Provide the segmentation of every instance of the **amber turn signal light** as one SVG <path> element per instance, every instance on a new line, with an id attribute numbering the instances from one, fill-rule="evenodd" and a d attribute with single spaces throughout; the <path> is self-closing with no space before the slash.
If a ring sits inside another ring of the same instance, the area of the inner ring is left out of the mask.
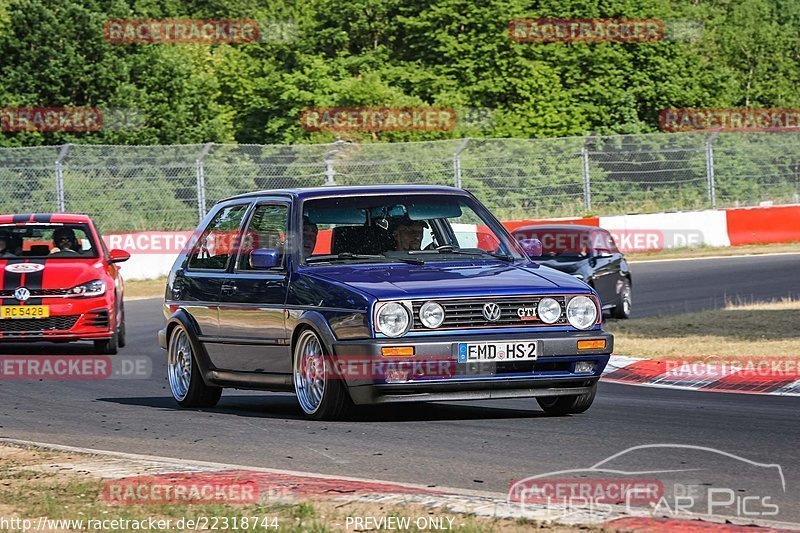
<path id="1" fill-rule="evenodd" d="M 606 339 L 597 339 L 595 340 L 578 340 L 578 350 L 602 349 L 606 347 Z"/>
<path id="2" fill-rule="evenodd" d="M 395 357 L 414 356 L 414 346 L 408 346 L 394 347 L 388 346 L 390 347 L 382 347 L 381 352 L 382 356 L 389 357 Z"/>

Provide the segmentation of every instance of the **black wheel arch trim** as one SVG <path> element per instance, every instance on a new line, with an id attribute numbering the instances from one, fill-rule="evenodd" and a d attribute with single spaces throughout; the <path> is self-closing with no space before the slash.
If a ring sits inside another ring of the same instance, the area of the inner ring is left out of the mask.
<path id="1" fill-rule="evenodd" d="M 215 381 L 212 376 L 212 372 L 216 370 L 211 361 L 203 345 L 199 340 L 199 329 L 191 314 L 181 307 L 173 313 L 167 321 L 164 331 L 166 348 L 168 349 L 169 345 L 169 339 L 172 332 L 177 325 L 182 325 L 187 332 L 195 359 L 204 382 L 207 385 L 216 385 Z"/>

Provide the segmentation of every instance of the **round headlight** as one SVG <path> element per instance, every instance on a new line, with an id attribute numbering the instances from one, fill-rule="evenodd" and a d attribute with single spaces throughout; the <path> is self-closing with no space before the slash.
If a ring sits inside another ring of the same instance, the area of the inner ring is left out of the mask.
<path id="1" fill-rule="evenodd" d="M 399 337 L 403 335 L 408 331 L 411 321 L 411 317 L 406 307 L 399 303 L 391 302 L 380 307 L 376 316 L 376 324 L 379 331 L 389 337 Z"/>
<path id="2" fill-rule="evenodd" d="M 567 317 L 571 325 L 578 329 L 588 329 L 595 325 L 598 316 L 598 312 L 595 303 L 591 298 L 584 296 L 576 296 L 570 300 L 567 306 Z"/>
<path id="3" fill-rule="evenodd" d="M 439 304 L 432 301 L 428 301 L 421 306 L 419 313 L 420 320 L 427 328 L 437 328 L 443 323 L 445 316 L 444 308 Z"/>
<path id="4" fill-rule="evenodd" d="M 561 315 L 562 309 L 558 301 L 552 298 L 543 298 L 538 305 L 537 312 L 539 319 L 548 324 L 552 324 L 558 321 Z"/>

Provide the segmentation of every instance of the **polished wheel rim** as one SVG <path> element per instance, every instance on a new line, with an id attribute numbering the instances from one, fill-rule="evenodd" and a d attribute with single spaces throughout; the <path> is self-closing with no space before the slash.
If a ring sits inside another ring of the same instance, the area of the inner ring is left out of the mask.
<path id="1" fill-rule="evenodd" d="M 301 407 L 307 414 L 313 414 L 318 410 L 325 392 L 326 382 L 326 366 L 325 359 L 321 344 L 317 336 L 313 332 L 305 331 L 298 340 L 294 363 L 294 383 L 297 397 Z"/>
<path id="2" fill-rule="evenodd" d="M 172 394 L 176 400 L 181 401 L 187 396 L 190 384 L 192 368 L 192 353 L 190 343 L 186 332 L 183 328 L 178 328 L 171 339 L 168 355 L 168 377 Z"/>
<path id="3" fill-rule="evenodd" d="M 623 296 L 623 309 L 626 315 L 630 314 L 631 306 L 631 300 L 630 291 L 629 289 L 624 291 Z"/>

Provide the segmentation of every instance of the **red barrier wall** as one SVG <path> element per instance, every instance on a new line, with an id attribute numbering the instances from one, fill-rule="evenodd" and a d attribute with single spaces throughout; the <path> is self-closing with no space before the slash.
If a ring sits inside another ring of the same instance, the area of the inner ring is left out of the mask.
<path id="1" fill-rule="evenodd" d="M 726 209 L 727 226 L 731 245 L 736 246 L 748 244 L 758 244 L 800 242 L 800 205 L 788 206 L 736 209 Z"/>

